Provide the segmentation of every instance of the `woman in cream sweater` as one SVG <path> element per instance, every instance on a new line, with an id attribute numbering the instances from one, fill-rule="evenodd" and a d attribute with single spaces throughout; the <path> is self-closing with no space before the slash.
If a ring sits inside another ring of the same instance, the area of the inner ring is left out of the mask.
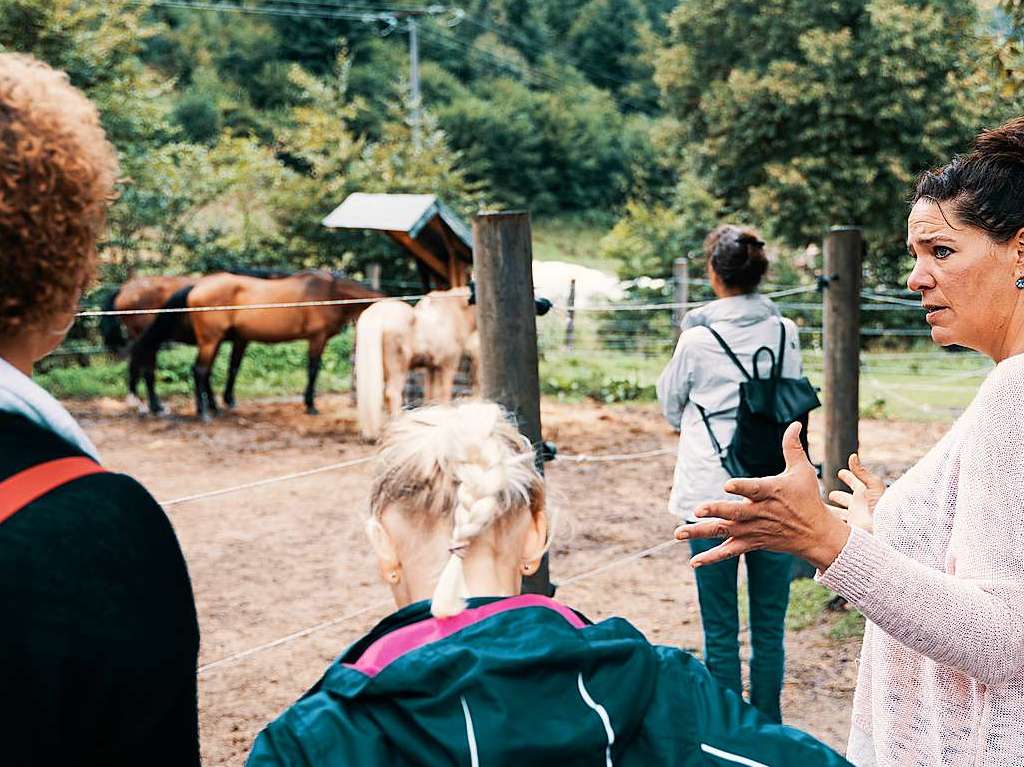
<path id="1" fill-rule="evenodd" d="M 979 135 L 972 152 L 920 177 L 908 223 L 908 246 L 915 263 L 908 287 L 920 293 L 935 343 L 967 345 L 998 363 L 963 416 L 916 466 L 878 497 L 879 484 L 851 457 L 855 476 L 843 473 L 854 492 L 832 494 L 851 524 L 820 501 L 817 482 L 798 442 L 799 427 L 791 427 L 785 438 L 787 470 L 772 478 L 733 480 L 725 488 L 746 500 L 704 504 L 695 516 L 720 518 L 677 530 L 679 539 L 725 537 L 723 545 L 690 560 L 695 568 L 760 547 L 797 554 L 819 567 L 819 580 L 851 602 L 867 619 L 847 758 L 860 767 L 1015 767 L 1024 764 L 1024 427 L 1024 303 L 1024 117 Z"/>

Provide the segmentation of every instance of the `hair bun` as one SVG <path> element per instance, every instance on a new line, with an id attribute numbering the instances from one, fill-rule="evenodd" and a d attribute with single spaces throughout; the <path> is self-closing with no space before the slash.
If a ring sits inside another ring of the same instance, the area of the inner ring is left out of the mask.
<path id="1" fill-rule="evenodd" d="M 976 138 L 972 153 L 976 159 L 980 159 L 988 161 L 1005 161 L 1024 164 L 1024 115 L 1009 121 L 997 128 L 984 131 Z"/>

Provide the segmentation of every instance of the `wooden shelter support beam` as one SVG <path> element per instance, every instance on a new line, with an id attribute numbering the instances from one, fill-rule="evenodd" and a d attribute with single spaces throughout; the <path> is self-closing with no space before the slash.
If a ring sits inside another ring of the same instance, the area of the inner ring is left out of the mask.
<path id="1" fill-rule="evenodd" d="M 449 279 L 449 274 L 447 266 L 424 246 L 409 236 L 407 233 L 399 231 L 389 231 L 388 234 L 397 242 L 414 254 L 420 261 L 424 263 L 441 278 L 447 282 Z"/>

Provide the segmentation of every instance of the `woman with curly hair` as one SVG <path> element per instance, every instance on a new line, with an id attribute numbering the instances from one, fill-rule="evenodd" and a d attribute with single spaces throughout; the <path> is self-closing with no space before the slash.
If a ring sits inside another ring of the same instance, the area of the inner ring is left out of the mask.
<path id="1" fill-rule="evenodd" d="M 198 765 L 196 693 L 197 623 L 190 583 L 178 542 L 163 510 L 140 485 L 128 477 L 103 471 L 95 447 L 67 411 L 30 379 L 33 363 L 56 348 L 72 325 L 79 297 L 96 270 L 96 242 L 102 231 L 117 172 L 116 153 L 105 137 L 95 107 L 59 72 L 28 56 L 0 53 L 0 333 L 0 597 L 4 618 L 0 641 L 0 733 L 4 765 Z"/>

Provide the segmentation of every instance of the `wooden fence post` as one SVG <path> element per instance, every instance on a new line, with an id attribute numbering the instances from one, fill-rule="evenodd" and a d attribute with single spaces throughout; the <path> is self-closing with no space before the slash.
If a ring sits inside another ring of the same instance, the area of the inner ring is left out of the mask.
<path id="1" fill-rule="evenodd" d="M 825 282 L 823 316 L 824 385 L 825 411 L 825 452 L 823 468 L 823 480 L 826 490 L 846 489 L 836 477 L 838 471 L 847 466 L 848 456 L 858 449 L 860 351 L 860 300 L 864 243 L 861 229 L 851 226 L 832 227 L 824 242 L 824 260 Z"/>
<path id="2" fill-rule="evenodd" d="M 567 351 L 572 352 L 574 348 L 575 316 L 575 305 L 576 283 L 576 279 L 571 279 L 567 303 L 567 311 L 568 317 L 566 329 L 565 343 Z"/>
<path id="3" fill-rule="evenodd" d="M 532 245 L 529 213 L 524 211 L 481 213 L 473 221 L 473 252 L 480 340 L 480 371 L 482 396 L 501 405 L 514 416 L 520 432 L 526 436 L 534 447 L 536 464 L 543 473 L 536 315 L 532 274 Z M 537 573 L 523 580 L 523 593 L 552 594 L 546 554 Z"/>
<path id="4" fill-rule="evenodd" d="M 674 304 L 686 304 L 689 300 L 689 273 L 688 266 L 689 262 L 687 258 L 676 258 L 673 264 L 674 292 Z M 673 310 L 674 339 L 676 342 L 681 334 L 681 323 L 687 309 L 681 305 Z"/>

